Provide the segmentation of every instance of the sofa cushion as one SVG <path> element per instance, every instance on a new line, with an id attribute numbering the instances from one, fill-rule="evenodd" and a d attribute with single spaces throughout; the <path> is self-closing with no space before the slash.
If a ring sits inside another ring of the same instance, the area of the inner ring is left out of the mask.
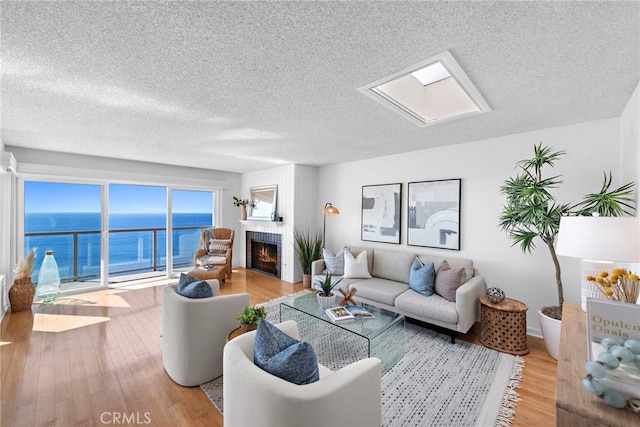
<path id="1" fill-rule="evenodd" d="M 375 252 L 373 248 L 368 248 L 353 246 L 345 246 L 345 249 L 351 253 L 354 257 L 356 257 L 362 252 L 366 250 L 367 261 L 369 273 L 371 274 L 372 272 L 374 253 Z"/>
<path id="2" fill-rule="evenodd" d="M 466 275 L 467 280 L 474 276 L 474 272 L 473 261 L 469 259 L 463 258 L 448 258 L 441 256 L 434 255 L 418 254 L 418 256 L 423 264 L 426 264 L 433 261 L 436 271 L 437 271 L 442 262 L 447 261 L 451 268 L 459 268 L 461 267 L 465 269 Z"/>
<path id="3" fill-rule="evenodd" d="M 345 263 L 344 264 L 344 278 L 370 278 L 371 276 L 369 272 L 367 260 L 367 254 L 366 249 L 358 254 L 358 256 L 354 258 L 354 257 L 349 251 L 345 251 L 344 254 Z"/>
<path id="4" fill-rule="evenodd" d="M 400 310 L 406 313 L 413 313 L 415 315 L 449 324 L 457 324 L 458 320 L 458 316 L 455 303 L 447 300 L 436 294 L 426 297 L 410 289 L 397 297 L 395 301 L 395 307 Z"/>
<path id="5" fill-rule="evenodd" d="M 409 277 L 409 285 L 411 289 L 425 296 L 431 296 L 434 292 L 435 268 L 433 263 L 430 263 L 423 265 L 419 258 L 416 257 L 411 265 Z"/>
<path id="6" fill-rule="evenodd" d="M 322 249 L 323 255 L 323 259 L 325 263 L 326 269 L 330 275 L 336 275 L 340 276 L 344 275 L 344 256 L 345 248 L 343 247 L 335 254 L 325 248 Z"/>
<path id="7" fill-rule="evenodd" d="M 208 253 L 209 255 L 220 256 L 226 256 L 227 250 L 231 249 L 232 245 L 231 240 L 217 239 L 209 239 Z"/>
<path id="8" fill-rule="evenodd" d="M 319 373 L 317 360 L 312 346 L 307 342 L 298 341 L 267 321 L 261 320 L 255 335 L 254 348 L 254 362 L 257 366 L 271 374 L 297 385 L 309 384 L 319 380 Z"/>
<path id="9" fill-rule="evenodd" d="M 447 261 L 445 259 L 437 270 L 435 281 L 435 292 L 439 295 L 448 300 L 454 302 L 456 301 L 456 291 L 466 280 L 466 273 L 464 268 L 451 268 Z"/>
<path id="10" fill-rule="evenodd" d="M 413 253 L 392 250 L 376 249 L 373 260 L 372 276 L 392 280 L 409 284 L 409 274 L 412 263 L 415 258 L 415 254 Z"/>
<path id="11" fill-rule="evenodd" d="M 359 296 L 369 300 L 378 302 L 393 306 L 397 296 L 409 289 L 408 285 L 403 283 L 374 277 L 370 279 L 360 281 L 352 284 L 350 288 L 357 288 L 356 299 Z"/>
<path id="12" fill-rule="evenodd" d="M 177 284 L 176 289 L 177 293 L 187 298 L 193 298 L 193 299 L 214 297 L 211 286 L 207 282 L 182 273 Z"/>
<path id="13" fill-rule="evenodd" d="M 222 256 L 203 255 L 197 259 L 197 263 L 199 266 L 212 265 L 223 265 L 227 263 L 227 261 L 226 257 Z"/>

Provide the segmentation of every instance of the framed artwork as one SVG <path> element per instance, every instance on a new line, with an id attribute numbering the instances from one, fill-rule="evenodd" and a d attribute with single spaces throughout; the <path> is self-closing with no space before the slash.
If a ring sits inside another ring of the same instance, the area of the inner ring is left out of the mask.
<path id="1" fill-rule="evenodd" d="M 382 242 L 400 244 L 401 192 L 401 183 L 395 184 L 371 185 L 362 187 L 361 240 L 366 241 Z"/>
<path id="2" fill-rule="evenodd" d="M 461 179 L 442 180 L 415 182 L 408 183 L 408 221 L 407 244 L 411 245 L 456 250 L 460 250 L 460 212 L 461 190 Z"/>

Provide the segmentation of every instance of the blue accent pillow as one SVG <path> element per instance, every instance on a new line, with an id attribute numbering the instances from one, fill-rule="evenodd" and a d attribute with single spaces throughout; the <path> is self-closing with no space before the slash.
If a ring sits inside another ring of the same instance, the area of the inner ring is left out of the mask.
<path id="1" fill-rule="evenodd" d="M 185 274 L 181 274 L 179 281 L 177 285 L 177 293 L 185 297 L 197 299 L 198 298 L 205 298 L 214 297 L 213 292 L 210 286 L 206 281 L 195 278 L 191 276 Z"/>
<path id="2" fill-rule="evenodd" d="M 435 268 L 433 263 L 429 263 L 425 265 L 416 257 L 411 266 L 409 280 L 409 285 L 411 289 L 425 296 L 430 296 L 434 294 L 435 274 Z"/>
<path id="3" fill-rule="evenodd" d="M 314 350 L 310 343 L 296 340 L 265 320 L 261 320 L 256 331 L 254 346 L 254 364 L 269 373 L 297 385 L 309 384 L 319 380 L 319 374 L 318 365 Z"/>

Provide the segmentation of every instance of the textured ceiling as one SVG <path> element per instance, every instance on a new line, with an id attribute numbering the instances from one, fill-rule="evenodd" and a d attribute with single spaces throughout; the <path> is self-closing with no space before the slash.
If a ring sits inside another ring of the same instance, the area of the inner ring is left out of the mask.
<path id="1" fill-rule="evenodd" d="M 17 2 L 0 1 L 2 78 L 1 87 L 2 142 L 7 145 L 241 172 L 264 169 L 287 163 L 320 165 L 386 155 L 620 115 L 640 78 L 640 2 L 248 2 L 188 1 L 148 2 Z M 358 92 L 356 88 L 449 49 L 492 108 L 492 112 L 426 128 L 417 126 Z"/>

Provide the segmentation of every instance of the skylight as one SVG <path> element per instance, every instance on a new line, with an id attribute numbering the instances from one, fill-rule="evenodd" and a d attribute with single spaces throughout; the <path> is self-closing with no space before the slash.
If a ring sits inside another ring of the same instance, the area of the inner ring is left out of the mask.
<path id="1" fill-rule="evenodd" d="M 358 90 L 420 126 L 428 126 L 438 123 L 490 111 L 489 107 L 473 84 L 453 57 L 447 50 L 426 60 L 364 86 Z"/>
<path id="2" fill-rule="evenodd" d="M 451 77 L 451 75 L 441 62 L 436 62 L 425 67 L 417 70 L 411 73 L 420 83 L 424 86 L 437 82 L 446 78 Z"/>

